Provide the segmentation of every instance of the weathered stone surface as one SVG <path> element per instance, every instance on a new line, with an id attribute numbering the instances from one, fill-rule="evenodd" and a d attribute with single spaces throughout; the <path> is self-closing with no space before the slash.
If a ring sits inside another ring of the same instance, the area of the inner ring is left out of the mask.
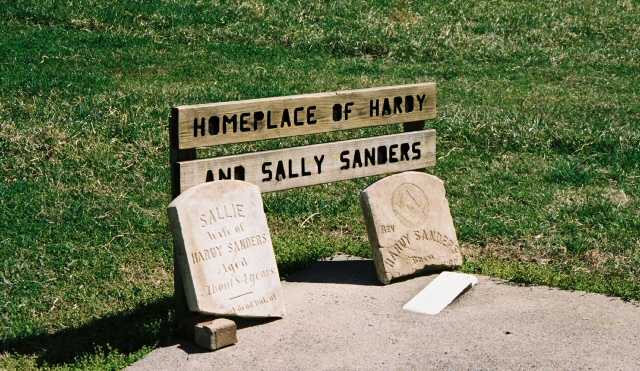
<path id="1" fill-rule="evenodd" d="M 237 325 L 231 320 L 222 318 L 211 321 L 197 324 L 194 329 L 195 337 L 195 343 L 202 348 L 210 350 L 216 350 L 226 346 L 232 345 L 238 342 L 237 337 Z"/>
<path id="2" fill-rule="evenodd" d="M 450 269 L 462 265 L 462 259 L 443 183 L 438 177 L 418 172 L 406 172 L 387 177 L 373 184 L 360 194 L 360 202 L 379 280 L 385 284 L 396 278 L 427 271 L 434 271 Z"/>
<path id="3" fill-rule="evenodd" d="M 188 306 L 191 311 L 216 315 L 250 317 L 284 317 L 285 309 L 279 275 L 259 188 L 252 184 L 240 181 L 229 180 L 211 182 L 192 187 L 174 200 L 168 208 L 175 248 Z"/>

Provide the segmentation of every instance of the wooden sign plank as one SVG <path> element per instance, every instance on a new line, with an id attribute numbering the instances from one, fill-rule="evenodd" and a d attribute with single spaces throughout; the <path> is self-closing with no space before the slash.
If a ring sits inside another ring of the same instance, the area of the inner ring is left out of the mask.
<path id="1" fill-rule="evenodd" d="M 177 127 L 178 149 L 185 149 L 310 134 L 431 119 L 436 118 L 436 83 L 421 83 L 416 84 L 376 88 L 259 99 L 175 107 L 172 111 L 173 124 Z"/>
<path id="2" fill-rule="evenodd" d="M 436 130 L 426 130 L 405 133 L 284 149 L 189 161 L 177 163 L 180 179 L 180 188 L 181 192 L 197 184 L 224 179 L 234 179 L 243 180 L 258 185 L 262 193 L 382 174 L 421 169 L 436 164 Z"/>

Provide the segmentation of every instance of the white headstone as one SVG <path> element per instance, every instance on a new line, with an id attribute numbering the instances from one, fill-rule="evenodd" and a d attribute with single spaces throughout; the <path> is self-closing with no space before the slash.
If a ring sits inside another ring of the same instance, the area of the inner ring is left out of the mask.
<path id="1" fill-rule="evenodd" d="M 462 265 L 462 259 L 443 183 L 439 178 L 425 173 L 415 172 L 406 172 L 387 177 L 373 184 L 360 194 L 360 202 L 379 280 L 385 285 L 394 279 L 422 272 L 450 269 Z"/>
<path id="2" fill-rule="evenodd" d="M 284 317 L 285 310 L 279 274 L 259 188 L 253 184 L 234 180 L 211 182 L 192 187 L 175 199 L 168 208 L 175 248 L 188 306 L 191 311 L 215 315 L 250 317 Z"/>

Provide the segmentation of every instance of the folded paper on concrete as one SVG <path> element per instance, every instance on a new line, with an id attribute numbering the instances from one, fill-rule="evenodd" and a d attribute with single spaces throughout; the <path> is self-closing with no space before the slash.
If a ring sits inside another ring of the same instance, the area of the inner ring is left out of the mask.
<path id="1" fill-rule="evenodd" d="M 174 242 L 189 310 L 206 314 L 247 317 L 284 317 L 285 311 L 280 280 L 259 187 L 243 181 L 229 180 L 206 183 L 190 188 L 169 204 L 168 211 Z"/>
<path id="2" fill-rule="evenodd" d="M 478 278 L 472 275 L 450 272 L 443 272 L 437 277 L 409 302 L 403 306 L 403 309 L 416 312 L 435 315 L 439 313 L 461 294 L 478 283 Z"/>
<path id="3" fill-rule="evenodd" d="M 371 185 L 360 193 L 360 202 L 379 280 L 386 285 L 394 279 L 422 272 L 445 270 L 460 266 L 462 259 L 443 183 L 439 178 L 428 174 L 412 171 L 389 176 Z"/>

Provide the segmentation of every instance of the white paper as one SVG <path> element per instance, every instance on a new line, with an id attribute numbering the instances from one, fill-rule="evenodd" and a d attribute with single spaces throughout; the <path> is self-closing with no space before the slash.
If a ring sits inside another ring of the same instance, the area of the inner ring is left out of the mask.
<path id="1" fill-rule="evenodd" d="M 478 278 L 472 275 L 452 272 L 443 272 L 437 277 L 419 293 L 412 299 L 408 303 L 403 306 L 403 309 L 416 312 L 435 315 L 441 311 L 462 293 L 469 288 L 478 284 Z"/>

